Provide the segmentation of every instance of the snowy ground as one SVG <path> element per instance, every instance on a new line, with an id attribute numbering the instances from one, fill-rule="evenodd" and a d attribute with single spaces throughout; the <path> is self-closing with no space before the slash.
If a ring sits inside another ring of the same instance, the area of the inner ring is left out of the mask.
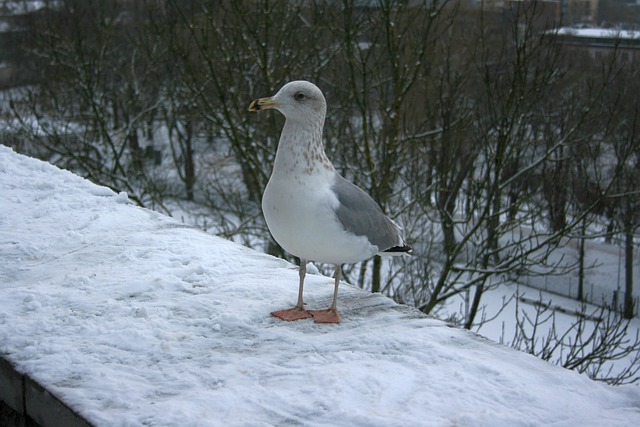
<path id="1" fill-rule="evenodd" d="M 344 284 L 339 302 L 343 317 L 341 325 L 317 325 L 308 320 L 288 324 L 270 317 L 268 312 L 294 303 L 297 290 L 297 270 L 286 262 L 189 228 L 163 215 L 129 205 L 126 196 L 92 184 L 72 174 L 0 146 L 0 355 L 41 383 L 96 426 L 260 426 L 264 425 L 435 426 L 627 426 L 640 424 L 640 387 L 629 386 L 613 388 L 499 345 L 466 331 L 455 329 L 387 299 Z M 307 303 L 314 308 L 329 305 L 333 288 L 330 277 L 312 276 L 308 278 Z"/>

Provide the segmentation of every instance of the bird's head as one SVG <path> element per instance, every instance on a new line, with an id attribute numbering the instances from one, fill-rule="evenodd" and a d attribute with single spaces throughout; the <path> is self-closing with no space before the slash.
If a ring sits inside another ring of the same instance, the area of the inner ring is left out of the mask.
<path id="1" fill-rule="evenodd" d="M 307 81 L 292 81 L 283 86 L 274 96 L 256 99 L 250 104 L 249 111 L 255 112 L 267 109 L 275 109 L 281 112 L 288 120 L 300 121 L 317 120 L 324 120 L 326 112 L 326 101 L 320 89 L 314 84 Z"/>

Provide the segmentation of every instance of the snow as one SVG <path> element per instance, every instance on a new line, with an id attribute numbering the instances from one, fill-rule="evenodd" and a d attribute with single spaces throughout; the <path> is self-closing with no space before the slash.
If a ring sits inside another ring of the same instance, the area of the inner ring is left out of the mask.
<path id="1" fill-rule="evenodd" d="M 640 39 L 640 31 L 619 29 L 603 28 L 583 28 L 563 27 L 556 30 L 558 35 L 565 35 L 577 37 L 610 39 L 624 39 L 633 40 Z"/>
<path id="2" fill-rule="evenodd" d="M 61 2 L 52 0 L 47 1 L 41 0 L 6 0 L 2 2 L 0 10 L 2 10 L 7 16 L 22 15 L 39 11 L 46 8 L 55 9 L 61 7 Z"/>
<path id="3" fill-rule="evenodd" d="M 269 312 L 295 302 L 298 273 L 293 265 L 187 226 L 161 214 L 130 205 L 126 193 L 115 193 L 46 163 L 25 157 L 0 147 L 0 355 L 40 383 L 96 426 L 265 426 L 269 425 L 348 426 L 576 426 L 628 426 L 640 423 L 640 388 L 632 386 L 610 387 L 438 321 L 381 296 L 343 283 L 339 303 L 344 320 L 340 325 L 316 325 L 310 320 L 288 323 L 270 317 Z M 314 275 L 307 277 L 306 294 L 309 307 L 329 306 L 333 289 L 331 278 Z"/>

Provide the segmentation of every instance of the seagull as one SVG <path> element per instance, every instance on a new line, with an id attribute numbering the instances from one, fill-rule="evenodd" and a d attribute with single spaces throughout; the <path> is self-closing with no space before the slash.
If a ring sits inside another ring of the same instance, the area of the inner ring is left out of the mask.
<path id="1" fill-rule="evenodd" d="M 289 321 L 311 318 L 317 323 L 340 323 L 340 317 L 337 310 L 337 300 L 342 264 L 361 262 L 375 255 L 398 255 L 408 253 L 412 250 L 403 239 L 400 227 L 383 213 L 379 205 L 364 191 L 340 175 L 329 160 L 324 150 L 322 140 L 326 111 L 326 102 L 322 92 L 316 85 L 307 81 L 292 81 L 283 86 L 274 96 L 256 99 L 250 103 L 249 111 L 254 112 L 273 108 L 285 116 L 285 122 L 277 149 L 272 173 L 263 194 L 262 209 L 268 227 L 275 241 L 291 254 L 299 258 L 299 287 L 297 304 L 292 308 L 271 312 L 274 317 Z M 308 261 L 335 264 L 333 303 L 330 308 L 323 310 L 306 310 L 303 300 L 303 291 L 306 267 Z"/>

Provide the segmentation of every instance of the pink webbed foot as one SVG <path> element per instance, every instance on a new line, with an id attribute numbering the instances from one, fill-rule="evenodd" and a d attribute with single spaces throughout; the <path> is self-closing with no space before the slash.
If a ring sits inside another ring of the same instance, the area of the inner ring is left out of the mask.
<path id="1" fill-rule="evenodd" d="M 313 317 L 315 323 L 328 324 L 335 324 L 340 323 L 341 320 L 340 317 L 335 309 L 330 308 L 323 310 L 309 310 L 309 314 Z"/>
<path id="2" fill-rule="evenodd" d="M 309 311 L 296 307 L 292 307 L 294 308 L 280 310 L 272 312 L 272 316 L 276 317 L 282 320 L 289 321 L 293 321 L 311 318 L 312 316 Z"/>

